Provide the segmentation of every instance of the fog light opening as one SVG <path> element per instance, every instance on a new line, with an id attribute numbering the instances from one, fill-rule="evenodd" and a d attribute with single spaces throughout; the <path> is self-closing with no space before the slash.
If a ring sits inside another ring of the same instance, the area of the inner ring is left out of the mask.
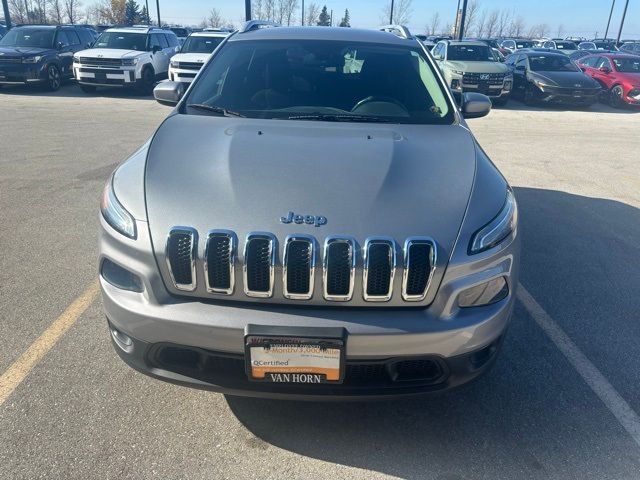
<path id="1" fill-rule="evenodd" d="M 484 306 L 499 302 L 508 296 L 509 292 L 509 288 L 505 277 L 499 277 L 483 283 L 467 289 L 460 293 L 458 300 L 458 305 L 462 308 Z"/>
<path id="2" fill-rule="evenodd" d="M 110 284 L 118 288 L 139 293 L 143 292 L 143 287 L 141 279 L 136 275 L 110 260 L 105 258 L 102 263 L 101 268 L 101 276 Z"/>
<path id="3" fill-rule="evenodd" d="M 114 341 L 121 349 L 127 353 L 131 353 L 133 350 L 133 340 L 128 336 L 122 332 L 121 332 L 114 327 L 110 327 L 111 334 Z"/>

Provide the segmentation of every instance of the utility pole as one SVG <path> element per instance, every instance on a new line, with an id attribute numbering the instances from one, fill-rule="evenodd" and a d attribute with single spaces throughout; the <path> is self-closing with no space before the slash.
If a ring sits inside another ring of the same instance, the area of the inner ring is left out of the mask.
<path id="1" fill-rule="evenodd" d="M 457 39 L 458 33 L 459 20 L 460 8 L 460 4 L 461 0 L 458 0 L 457 5 L 455 17 L 454 28 L 454 37 L 456 37 Z"/>
<path id="2" fill-rule="evenodd" d="M 302 8 L 301 21 L 301 25 L 304 26 L 305 24 L 305 7 L 304 0 L 302 0 Z"/>
<path id="3" fill-rule="evenodd" d="M 613 0 L 607 25 L 604 37 L 606 40 L 608 33 L 609 29 L 611 20 L 615 5 L 615 1 L 617 0 Z"/>
<path id="4" fill-rule="evenodd" d="M 9 30 L 12 27 L 9 9 L 8 4 L 8 0 L 2 0 L 4 17 L 6 26 Z"/>
<path id="5" fill-rule="evenodd" d="M 621 36 L 626 16 L 629 0 L 626 0 L 622 18 L 616 42 L 616 47 L 620 40 Z"/>
<path id="6" fill-rule="evenodd" d="M 150 25 L 150 14 L 149 9 L 148 0 L 145 0 L 147 16 L 147 25 Z"/>
<path id="7" fill-rule="evenodd" d="M 159 0 L 156 0 L 157 12 L 158 23 L 158 27 L 162 28 L 161 27 L 161 20 L 160 9 Z"/>
<path id="8" fill-rule="evenodd" d="M 391 0 L 390 18 L 389 23 L 391 25 L 393 25 L 394 6 L 394 0 Z"/>
<path id="9" fill-rule="evenodd" d="M 252 20 L 251 4 L 251 0 L 245 0 L 245 18 L 247 22 Z"/>
<path id="10" fill-rule="evenodd" d="M 333 9 L 331 10 L 330 21 L 330 26 L 333 27 Z"/>
<path id="11" fill-rule="evenodd" d="M 462 12 L 461 14 L 459 31 L 458 32 L 458 40 L 462 40 L 464 35 L 465 23 L 467 10 L 467 6 L 468 0 L 463 0 Z"/>

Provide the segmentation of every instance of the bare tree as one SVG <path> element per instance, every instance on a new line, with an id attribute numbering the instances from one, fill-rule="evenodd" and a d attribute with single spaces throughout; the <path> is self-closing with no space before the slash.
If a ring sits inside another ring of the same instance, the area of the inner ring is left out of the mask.
<path id="1" fill-rule="evenodd" d="M 477 19 L 479 12 L 479 4 L 477 0 L 473 0 L 468 3 L 466 18 L 465 21 L 465 30 L 463 33 L 463 37 L 471 34 L 476 26 Z"/>
<path id="2" fill-rule="evenodd" d="M 486 28 L 486 34 L 488 38 L 492 38 L 496 32 L 498 24 L 499 16 L 499 12 L 497 9 L 493 9 L 486 19 L 485 30 Z"/>
<path id="3" fill-rule="evenodd" d="M 21 0 L 9 0 L 9 9 L 11 17 L 14 23 L 28 23 L 27 14 L 26 4 Z"/>
<path id="4" fill-rule="evenodd" d="M 440 15 L 438 11 L 436 11 L 432 16 L 429 24 L 427 27 L 427 34 L 432 35 L 436 34 L 437 31 L 440 25 Z"/>
<path id="5" fill-rule="evenodd" d="M 524 31 L 525 27 L 524 19 L 520 16 L 516 17 L 518 18 L 513 19 L 509 25 L 508 30 L 508 36 L 513 37 L 519 37 L 523 36 Z"/>
<path id="6" fill-rule="evenodd" d="M 543 38 L 547 36 L 549 31 L 549 28 L 547 24 L 543 23 L 535 25 L 533 25 L 529 30 L 528 37 L 531 38 Z"/>
<path id="7" fill-rule="evenodd" d="M 48 0 L 49 12 L 49 17 L 51 22 L 56 24 L 60 24 L 64 23 L 64 6 L 62 0 Z"/>
<path id="8" fill-rule="evenodd" d="M 68 22 L 72 24 L 77 23 L 81 18 L 80 13 L 80 9 L 82 4 L 81 0 L 64 0 L 64 8 Z"/>
<path id="9" fill-rule="evenodd" d="M 393 16 L 393 23 L 401 25 L 408 24 L 413 13 L 412 0 L 396 0 L 395 2 Z M 382 23 L 387 24 L 389 21 L 391 14 L 391 3 L 389 0 L 387 5 L 383 8 L 382 19 L 381 17 Z"/>
<path id="10" fill-rule="evenodd" d="M 487 11 L 483 10 L 479 16 L 478 19 L 476 29 L 476 36 L 479 38 L 484 38 L 484 37 L 486 33 L 485 31 L 487 19 Z"/>
<path id="11" fill-rule="evenodd" d="M 309 26 L 317 24 L 319 15 L 321 10 L 320 6 L 314 2 L 312 2 L 306 7 L 305 18 L 305 25 L 309 25 Z"/>
<path id="12" fill-rule="evenodd" d="M 225 22 L 220 13 L 216 8 L 212 8 L 207 19 L 208 26 L 214 28 L 218 28 L 223 26 Z"/>
<path id="13" fill-rule="evenodd" d="M 500 13 L 496 30 L 496 37 L 504 37 L 507 33 L 507 29 L 512 19 L 512 12 L 508 10 L 504 9 L 500 11 Z"/>
<path id="14" fill-rule="evenodd" d="M 559 24 L 556 34 L 557 39 L 558 38 L 562 38 L 564 34 L 564 26 L 563 24 Z"/>
<path id="15" fill-rule="evenodd" d="M 279 20 L 278 23 L 282 24 L 291 25 L 294 19 L 294 15 L 298 9 L 299 5 L 298 0 L 278 0 L 278 16 Z"/>

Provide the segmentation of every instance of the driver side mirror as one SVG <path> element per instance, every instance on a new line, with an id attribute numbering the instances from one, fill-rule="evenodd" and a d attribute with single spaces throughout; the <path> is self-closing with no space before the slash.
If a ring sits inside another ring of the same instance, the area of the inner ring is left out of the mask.
<path id="1" fill-rule="evenodd" d="M 152 48 L 152 53 L 154 54 L 160 51 L 161 49 L 161 47 L 157 45 L 154 45 Z"/>
<path id="2" fill-rule="evenodd" d="M 177 82 L 166 80 L 159 83 L 154 89 L 154 96 L 158 103 L 168 106 L 175 106 L 180 101 L 183 96 L 185 91 L 184 86 L 181 82 Z"/>
<path id="3" fill-rule="evenodd" d="M 463 117 L 467 119 L 484 117 L 490 113 L 492 106 L 491 100 L 485 95 L 473 92 L 463 93 L 462 101 L 463 99 L 462 112 Z"/>

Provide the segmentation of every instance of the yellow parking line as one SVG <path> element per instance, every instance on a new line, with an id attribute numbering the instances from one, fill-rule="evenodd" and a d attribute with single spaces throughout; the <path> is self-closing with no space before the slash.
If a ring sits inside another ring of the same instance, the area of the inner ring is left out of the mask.
<path id="1" fill-rule="evenodd" d="M 53 347 L 65 333 L 78 319 L 97 297 L 99 292 L 99 286 L 96 280 L 54 321 L 0 377 L 0 407 L 34 367 Z"/>

